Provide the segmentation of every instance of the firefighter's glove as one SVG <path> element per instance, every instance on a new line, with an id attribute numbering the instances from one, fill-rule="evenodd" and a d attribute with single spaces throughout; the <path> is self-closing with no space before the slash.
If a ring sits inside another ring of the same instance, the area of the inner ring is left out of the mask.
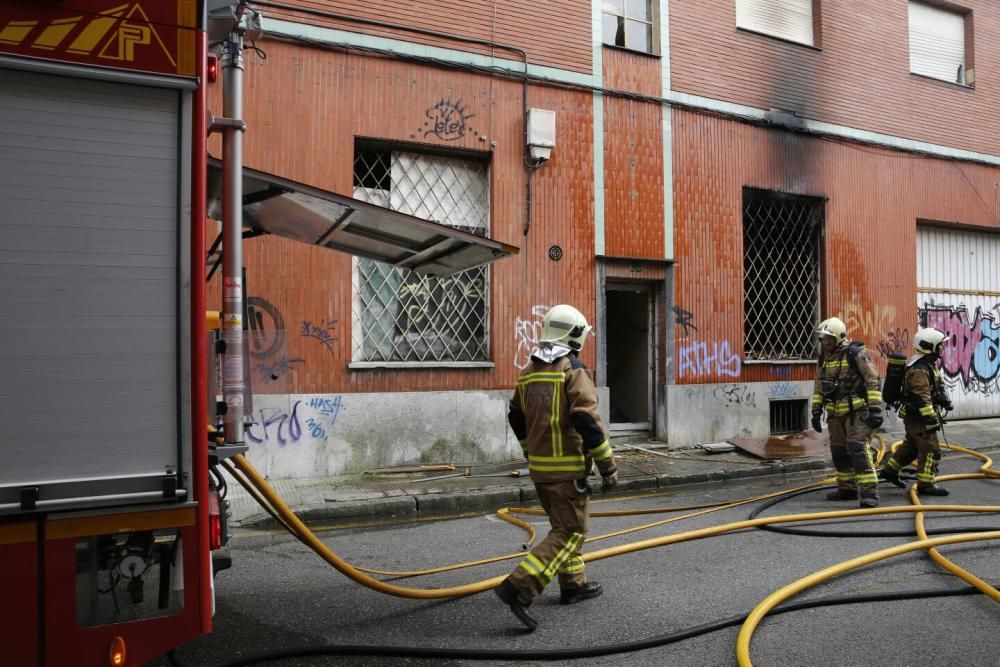
<path id="1" fill-rule="evenodd" d="M 953 411 L 954 409 L 953 403 L 951 402 L 950 398 L 944 398 L 939 401 L 939 405 L 944 411 L 949 412 Z"/>
<path id="2" fill-rule="evenodd" d="M 813 429 L 818 433 L 822 433 L 822 427 L 821 422 L 822 412 L 813 412 L 811 422 Z"/>
<path id="3" fill-rule="evenodd" d="M 608 493 L 616 486 L 618 479 L 617 469 L 613 469 L 610 473 L 605 475 L 602 470 L 601 489 L 602 493 Z"/>
<path id="4" fill-rule="evenodd" d="M 873 429 L 877 429 L 881 427 L 883 423 L 883 415 L 881 409 L 870 409 L 866 420 L 866 424 Z"/>

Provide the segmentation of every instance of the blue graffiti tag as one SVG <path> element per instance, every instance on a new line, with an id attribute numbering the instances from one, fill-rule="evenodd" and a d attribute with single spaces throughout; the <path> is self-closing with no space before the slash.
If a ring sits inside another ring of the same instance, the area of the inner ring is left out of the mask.
<path id="1" fill-rule="evenodd" d="M 785 382 L 779 382 L 771 385 L 769 396 L 773 399 L 786 399 L 793 398 L 796 394 L 796 386 L 793 384 Z"/>
<path id="2" fill-rule="evenodd" d="M 318 324 L 311 322 L 313 321 L 303 320 L 300 335 L 303 337 L 313 338 L 321 342 L 333 356 L 335 353 L 333 345 L 337 340 L 335 333 L 335 327 L 338 320 L 320 320 Z"/>
<path id="3" fill-rule="evenodd" d="M 245 430 L 245 437 L 252 443 L 261 444 L 269 440 L 273 434 L 280 445 L 284 446 L 290 442 L 294 443 L 300 440 L 302 433 L 302 427 L 299 421 L 297 411 L 301 401 L 296 401 L 290 414 L 275 409 L 267 410 L 263 408 L 257 411 L 259 419 L 253 419 Z M 278 425 L 276 429 L 272 431 L 267 430 L 274 425 Z M 260 429 L 260 432 L 255 432 L 255 429 Z"/>
<path id="4" fill-rule="evenodd" d="M 340 412 L 344 408 L 343 403 L 342 396 L 339 395 L 332 398 L 311 398 L 307 406 L 317 411 L 321 415 L 326 416 L 326 423 L 330 428 L 334 427 Z"/>

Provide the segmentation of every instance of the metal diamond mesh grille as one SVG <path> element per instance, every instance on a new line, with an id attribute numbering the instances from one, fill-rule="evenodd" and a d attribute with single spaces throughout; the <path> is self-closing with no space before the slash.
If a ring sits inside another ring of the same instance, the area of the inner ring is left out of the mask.
<path id="1" fill-rule="evenodd" d="M 788 360 L 809 359 L 814 356 L 813 329 L 819 318 L 820 238 L 823 219 L 823 203 L 820 199 L 793 196 L 748 188 L 744 190 L 744 353 L 747 360 Z"/>
<path id="2" fill-rule="evenodd" d="M 479 267 L 443 278 L 417 275 L 381 262 L 358 258 L 354 262 L 353 294 L 352 358 L 356 361 L 415 362 L 487 361 L 489 357 L 488 304 L 488 267 Z M 485 237 L 489 228 L 489 189 L 488 166 L 475 161 L 385 150 L 356 150 L 354 165 L 354 197 Z"/>

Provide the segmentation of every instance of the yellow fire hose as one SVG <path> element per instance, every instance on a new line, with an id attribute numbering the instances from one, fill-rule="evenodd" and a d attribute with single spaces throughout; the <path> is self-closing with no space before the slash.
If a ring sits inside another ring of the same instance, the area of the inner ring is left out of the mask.
<path id="1" fill-rule="evenodd" d="M 758 624 L 770 610 L 793 595 L 833 577 L 856 568 L 881 560 L 912 551 L 944 545 L 983 540 L 993 540 L 1000 539 L 1000 530 L 972 535 L 956 535 L 917 540 L 860 556 L 820 570 L 787 585 L 770 595 L 749 614 L 738 635 L 737 642 L 737 659 L 740 667 L 752 667 L 749 651 L 751 637 Z"/>
<path id="2" fill-rule="evenodd" d="M 315 536 L 287 506 L 243 455 L 238 455 L 231 460 L 272 506 L 283 522 L 292 528 L 294 534 L 340 572 L 358 583 L 376 591 L 400 597 L 415 599 L 438 599 L 464 596 L 485 591 L 495 587 L 504 579 L 504 575 L 462 585 L 435 589 L 404 587 L 377 580 L 345 561 Z M 582 560 L 589 562 L 650 548 L 708 537 L 773 523 L 783 523 L 903 513 L 928 512 L 953 512 L 1000 513 L 1000 506 L 935 505 L 915 507 L 907 506 L 835 511 L 815 513 L 786 515 L 748 520 L 639 541 L 631 544 L 612 547 L 584 554 Z"/>
<path id="3" fill-rule="evenodd" d="M 947 559 L 935 548 L 940 545 L 983 540 L 1000 539 L 1000 531 L 963 535 L 928 538 L 924 524 L 924 511 L 932 506 L 921 505 L 915 485 L 910 485 L 909 494 L 910 501 L 918 510 L 914 515 L 918 540 L 858 557 L 821 570 L 789 584 L 768 596 L 749 614 L 740 631 L 737 641 L 737 659 L 740 667 L 747 667 L 752 665 L 749 653 L 751 639 L 756 628 L 765 615 L 776 606 L 793 595 L 835 576 L 870 563 L 919 549 L 927 549 L 931 558 L 943 568 L 961 578 L 994 600 L 1000 603 L 1000 591 Z M 1000 477 L 1000 471 L 992 471 L 992 459 L 985 454 L 955 445 L 946 444 L 941 447 L 981 459 L 980 473 L 941 476 L 939 480 L 982 479 L 995 479 Z M 902 441 L 896 441 L 891 448 L 893 452 Z"/>
<path id="4" fill-rule="evenodd" d="M 908 492 L 912 505 L 762 517 L 659 537 L 599 550 L 583 554 L 583 561 L 590 562 L 647 549 L 773 524 L 908 513 L 914 514 L 917 540 L 857 557 L 818 571 L 789 584 L 768 596 L 749 614 L 740 631 L 737 642 L 737 659 L 741 667 L 752 665 L 749 650 L 753 632 L 769 611 L 788 598 L 830 578 L 874 562 L 925 548 L 934 561 L 1000 603 L 1000 591 L 945 558 L 936 548 L 941 545 L 1000 539 L 1000 531 L 929 538 L 923 525 L 926 512 L 999 513 L 1000 506 L 922 505 L 913 484 Z M 345 561 L 318 539 L 284 502 L 243 455 L 232 458 L 235 469 L 225 460 L 222 464 L 247 490 L 250 495 L 286 529 L 344 575 L 358 583 L 378 592 L 411 599 L 437 599 L 458 597 L 489 590 L 503 581 L 503 575 L 458 586 L 433 589 L 397 586 L 368 576 L 374 574 L 402 577 L 437 573 L 519 557 L 521 552 L 453 565 L 410 572 L 389 572 L 359 568 Z M 601 540 L 829 483 L 828 479 L 794 488 L 735 501 L 650 510 L 592 512 L 591 516 L 621 516 L 698 510 L 691 513 L 589 538 L 588 542 Z M 978 473 L 941 476 L 940 480 L 1000 479 L 1000 471 L 992 470 L 992 459 L 984 454 L 955 445 L 942 445 L 956 452 L 976 457 L 983 461 Z M 515 513 L 545 515 L 542 510 L 531 508 L 505 508 L 497 513 L 501 518 L 526 530 L 529 535 L 525 548 L 535 539 L 533 525 L 509 515 Z M 880 461 L 886 453 L 885 443 L 879 437 L 881 446 L 875 461 Z M 888 451 L 894 451 L 902 442 L 897 440 Z"/>

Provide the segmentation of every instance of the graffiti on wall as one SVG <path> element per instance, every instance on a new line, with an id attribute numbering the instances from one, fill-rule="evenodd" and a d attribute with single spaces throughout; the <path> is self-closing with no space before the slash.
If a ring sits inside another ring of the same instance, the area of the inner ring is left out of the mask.
<path id="1" fill-rule="evenodd" d="M 461 99 L 454 101 L 442 97 L 438 102 L 427 108 L 425 112 L 426 119 L 423 124 L 421 130 L 425 139 L 432 135 L 444 141 L 454 141 L 462 138 L 468 133 L 475 133 L 475 129 L 467 125 L 468 121 L 476 116 L 468 112 L 467 108 L 462 105 Z"/>
<path id="2" fill-rule="evenodd" d="M 950 306 L 936 304 L 926 304 L 920 311 L 920 319 L 924 326 L 937 328 L 951 337 L 944 347 L 942 354 L 942 371 L 947 378 L 963 388 L 968 393 L 978 393 L 988 395 L 1000 392 L 1000 323 L 991 311 L 984 312 L 977 306 L 971 316 L 966 305 Z"/>
<path id="3" fill-rule="evenodd" d="M 705 376 L 718 376 L 739 377 L 741 371 L 742 361 L 740 356 L 732 352 L 729 340 L 719 342 L 696 342 L 678 348 L 678 371 L 679 377 L 695 378 Z"/>
<path id="4" fill-rule="evenodd" d="M 532 351 L 537 347 L 542 327 L 542 319 L 550 307 L 544 305 L 533 305 L 531 312 L 531 318 L 523 319 L 519 316 L 515 317 L 514 330 L 514 338 L 517 344 L 514 360 L 514 365 L 519 369 L 527 368 Z"/>
<path id="5" fill-rule="evenodd" d="M 251 420 L 245 431 L 245 436 L 248 441 L 257 444 L 263 444 L 269 442 L 275 442 L 281 446 L 299 442 L 303 433 L 298 411 L 301 401 L 296 401 L 290 413 L 280 409 L 262 408 L 250 415 Z"/>
<path id="6" fill-rule="evenodd" d="M 713 391 L 713 395 L 716 400 L 728 407 L 733 407 L 741 405 L 752 406 L 756 406 L 756 394 L 748 385 L 736 384 L 726 384 L 715 387 Z"/>
<path id="7" fill-rule="evenodd" d="M 304 364 L 305 360 L 301 358 L 289 358 L 285 355 L 281 355 L 278 359 L 268 360 L 262 362 L 255 365 L 254 369 L 265 382 L 270 381 L 276 381 L 287 374 L 295 370 L 296 364 Z"/>
<path id="8" fill-rule="evenodd" d="M 248 296 L 247 301 L 247 308 L 249 333 L 249 350 L 251 358 L 257 360 L 271 359 L 278 352 L 282 349 L 285 339 L 285 326 L 283 317 L 279 309 L 272 303 L 266 299 L 256 296 Z"/>
<path id="9" fill-rule="evenodd" d="M 887 332 L 877 345 L 879 354 L 882 358 L 886 358 L 893 353 L 906 355 L 910 347 L 910 334 L 909 330 L 905 328 L 901 329 L 898 327 Z"/>
<path id="10" fill-rule="evenodd" d="M 795 384 L 787 382 L 777 382 L 770 386 L 769 396 L 771 399 L 784 400 L 795 398 L 797 393 L 797 388 Z"/>
<path id="11" fill-rule="evenodd" d="M 279 408 L 261 408 L 248 415 L 249 423 L 245 431 L 245 436 L 250 443 L 257 444 L 284 446 L 317 439 L 327 440 L 337 424 L 337 420 L 344 407 L 342 395 L 310 397 L 308 401 L 296 400 L 290 411 Z"/>
<path id="12" fill-rule="evenodd" d="M 872 340 L 880 339 L 886 331 L 892 329 L 896 319 L 896 310 L 894 306 L 880 305 L 876 304 L 872 308 L 868 309 L 857 303 L 850 303 L 845 305 L 842 312 L 839 316 L 844 322 L 851 337 Z"/>
<path id="13" fill-rule="evenodd" d="M 698 330 L 697 326 L 693 323 L 694 314 L 676 305 L 672 307 L 672 311 L 674 314 L 676 325 L 681 328 L 682 336 L 686 336 L 690 335 L 692 331 L 697 332 Z"/>
<path id="14" fill-rule="evenodd" d="M 301 326 L 300 335 L 304 338 L 311 338 L 319 341 L 328 351 L 331 355 L 335 355 L 334 344 L 337 340 L 336 331 L 337 320 L 329 320 L 323 319 L 316 322 L 307 320 L 303 320 Z"/>

